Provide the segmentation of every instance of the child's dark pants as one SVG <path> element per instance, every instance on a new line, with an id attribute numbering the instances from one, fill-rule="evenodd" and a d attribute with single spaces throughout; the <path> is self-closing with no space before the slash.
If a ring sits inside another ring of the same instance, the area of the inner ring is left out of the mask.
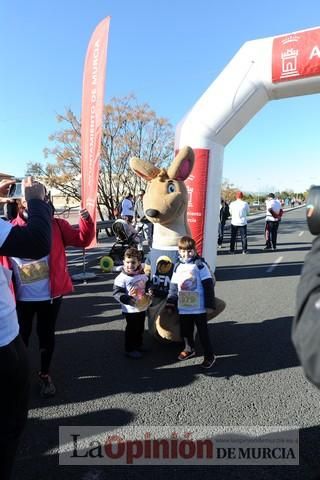
<path id="1" fill-rule="evenodd" d="M 201 314 L 179 314 L 181 332 L 181 336 L 187 339 L 189 345 L 194 349 L 195 344 L 194 337 L 194 325 L 196 325 L 199 337 L 200 342 L 202 346 L 204 354 L 204 357 L 208 358 L 213 356 L 213 350 L 209 335 L 207 323 L 207 316 L 206 312 Z"/>
<path id="2" fill-rule="evenodd" d="M 125 317 L 127 323 L 125 331 L 125 351 L 130 352 L 138 350 L 142 347 L 145 319 L 146 312 L 144 310 L 143 312 L 131 313 L 125 313 Z"/>

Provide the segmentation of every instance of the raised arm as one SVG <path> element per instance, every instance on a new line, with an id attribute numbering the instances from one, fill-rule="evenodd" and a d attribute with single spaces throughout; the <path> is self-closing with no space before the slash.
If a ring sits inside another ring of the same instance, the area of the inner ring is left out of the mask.
<path id="1" fill-rule="evenodd" d="M 13 226 L 2 220 L 0 224 L 0 254 L 4 256 L 17 256 L 37 259 L 46 255 L 50 252 L 51 244 L 51 224 L 52 220 L 50 207 L 44 202 L 45 192 L 44 186 L 40 184 L 29 185 L 25 187 L 25 196 L 28 202 L 28 222 L 26 227 Z M 0 197 L 5 195 L 8 186 L 8 182 L 0 182 Z"/>
<path id="2" fill-rule="evenodd" d="M 69 224 L 66 220 L 60 219 L 55 219 L 58 223 L 63 239 L 64 245 L 67 246 L 80 247 L 84 247 L 88 246 L 94 237 L 94 225 L 91 217 L 86 209 L 80 210 L 80 218 L 78 227 L 74 227 Z"/>

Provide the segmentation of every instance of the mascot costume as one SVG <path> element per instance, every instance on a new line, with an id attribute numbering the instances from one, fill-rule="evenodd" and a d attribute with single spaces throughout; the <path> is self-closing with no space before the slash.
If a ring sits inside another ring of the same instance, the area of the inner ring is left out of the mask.
<path id="1" fill-rule="evenodd" d="M 135 157 L 130 160 L 130 166 L 133 171 L 147 182 L 147 188 L 143 200 L 143 204 L 145 215 L 154 225 L 153 241 L 151 250 L 145 266 L 146 273 L 150 275 L 154 295 L 152 303 L 148 310 L 149 332 L 167 341 L 181 341 L 178 312 L 170 312 L 165 307 L 174 264 L 178 257 L 178 240 L 185 235 L 191 235 L 187 221 L 188 192 L 184 182 L 191 173 L 194 163 L 194 151 L 188 146 L 181 149 L 168 168 L 159 168 L 151 163 Z M 207 318 L 212 318 L 216 316 L 224 309 L 225 305 L 223 301 L 216 298 L 216 308 Z"/>

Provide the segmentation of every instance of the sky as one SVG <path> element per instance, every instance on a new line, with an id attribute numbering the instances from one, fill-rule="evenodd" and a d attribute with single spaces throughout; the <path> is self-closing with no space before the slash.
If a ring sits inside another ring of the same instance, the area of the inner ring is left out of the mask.
<path id="1" fill-rule="evenodd" d="M 82 78 L 84 60 L 89 39 L 97 24 L 106 16 L 111 16 L 105 92 L 106 104 L 113 97 L 120 97 L 134 93 L 139 103 L 148 103 L 158 116 L 167 118 L 174 128 L 216 78 L 245 42 L 320 26 L 318 0 L 306 0 L 302 2 L 271 0 L 265 3 L 248 0 L 196 0 L 134 0 L 62 0 L 48 1 L 2 0 L 0 11 L 0 55 L 2 66 L 0 85 L 0 172 L 23 177 L 28 162 L 45 162 L 43 149 L 50 146 L 49 135 L 62 128 L 55 116 L 70 107 L 78 116 L 81 110 Z M 311 184 L 320 184 L 320 139 L 319 130 L 320 94 L 270 101 L 263 109 L 259 111 L 225 148 L 224 156 L 223 177 L 240 189 L 257 193 L 290 189 L 299 192 L 306 190 Z"/>

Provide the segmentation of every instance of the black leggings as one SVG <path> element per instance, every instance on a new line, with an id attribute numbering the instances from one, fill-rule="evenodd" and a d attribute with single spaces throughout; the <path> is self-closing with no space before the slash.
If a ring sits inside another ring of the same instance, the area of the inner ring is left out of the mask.
<path id="1" fill-rule="evenodd" d="M 194 326 L 196 326 L 199 337 L 200 342 L 203 349 L 204 357 L 209 358 L 213 356 L 213 349 L 210 338 L 208 330 L 207 321 L 207 316 L 206 312 L 201 314 L 180 314 L 179 317 L 181 333 L 182 338 L 186 339 L 190 347 L 194 349 L 195 345 L 194 336 Z"/>
<path id="2" fill-rule="evenodd" d="M 9 480 L 11 477 L 11 473 L 19 441 L 20 435 L 26 423 L 28 411 L 29 381 L 29 371 L 28 358 L 25 346 L 20 336 L 17 336 L 9 345 L 0 347 L 0 379 L 1 383 L 0 406 L 0 476 L 1 480 Z"/>
<path id="3" fill-rule="evenodd" d="M 266 246 L 271 247 L 271 243 L 274 249 L 277 245 L 277 234 L 279 225 L 279 221 L 266 221 L 265 233 L 266 235 Z"/>
<path id="4" fill-rule="evenodd" d="M 39 341 L 39 345 L 41 360 L 41 373 L 48 375 L 55 344 L 55 329 L 56 321 L 60 308 L 62 300 L 62 296 L 52 300 L 44 301 L 32 301 L 34 302 L 20 301 L 17 302 L 17 311 L 20 328 L 20 334 L 27 347 L 32 330 L 32 322 L 35 314 L 37 314 L 37 333 Z"/>
<path id="5" fill-rule="evenodd" d="M 131 352 L 135 350 L 139 350 L 142 346 L 143 342 L 144 326 L 145 322 L 146 312 L 142 311 L 143 312 L 129 313 L 125 313 L 126 322 L 125 335 L 125 352 Z"/>

